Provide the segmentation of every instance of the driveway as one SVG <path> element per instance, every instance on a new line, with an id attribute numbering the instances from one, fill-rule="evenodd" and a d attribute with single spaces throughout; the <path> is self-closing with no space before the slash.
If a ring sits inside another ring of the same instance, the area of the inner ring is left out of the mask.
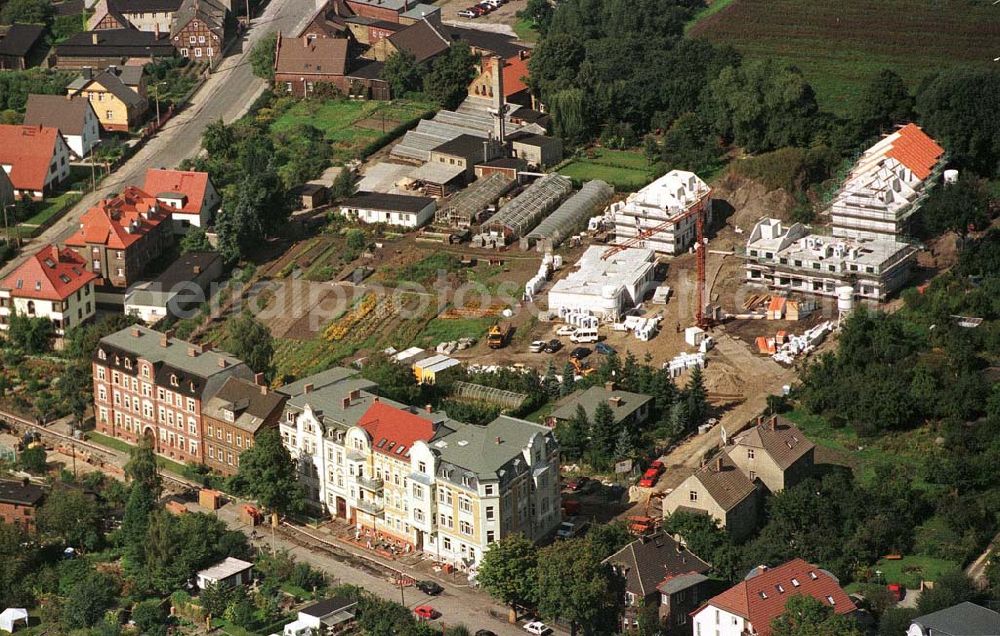
<path id="1" fill-rule="evenodd" d="M 252 21 L 250 30 L 232 47 L 228 56 L 210 76 L 182 111 L 165 125 L 161 131 L 103 182 L 97 191 L 88 194 L 59 220 L 39 236 L 25 243 L 21 254 L 3 267 L 2 274 L 7 274 L 43 245 L 62 242 L 78 229 L 80 218 L 85 211 L 103 198 L 120 191 L 126 185 L 142 185 L 147 169 L 153 167 L 175 167 L 184 159 L 199 153 L 202 133 L 209 124 L 220 119 L 229 123 L 241 117 L 265 88 L 265 82 L 253 75 L 248 56 L 253 44 L 272 31 L 295 32 L 304 25 L 315 10 L 313 0 L 272 0 L 263 13 Z"/>

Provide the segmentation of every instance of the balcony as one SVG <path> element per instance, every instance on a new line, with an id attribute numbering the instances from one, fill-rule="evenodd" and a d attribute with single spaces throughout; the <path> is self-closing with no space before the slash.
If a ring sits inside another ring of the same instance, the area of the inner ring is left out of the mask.
<path id="1" fill-rule="evenodd" d="M 356 508 L 361 511 L 374 516 L 381 516 L 384 509 L 384 505 L 381 501 L 371 500 L 358 500 L 355 505 Z"/>
<path id="2" fill-rule="evenodd" d="M 377 492 L 382 490 L 384 486 L 384 480 L 380 478 L 359 476 L 356 479 L 358 485 L 364 489 L 373 492 Z"/>

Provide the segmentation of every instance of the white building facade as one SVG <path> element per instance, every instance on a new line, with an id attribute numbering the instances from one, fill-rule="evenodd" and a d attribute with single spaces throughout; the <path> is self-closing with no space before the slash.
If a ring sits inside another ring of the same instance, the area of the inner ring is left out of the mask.
<path id="1" fill-rule="evenodd" d="M 588 314 L 607 321 L 618 320 L 626 310 L 641 302 L 645 294 L 655 286 L 655 252 L 651 249 L 628 248 L 611 254 L 607 246 L 590 246 L 577 263 L 577 269 L 553 285 L 548 294 L 548 309 L 563 318 L 572 313 Z"/>
<path id="2" fill-rule="evenodd" d="M 435 200 L 428 197 L 362 192 L 343 201 L 340 206 L 340 212 L 345 218 L 368 224 L 384 224 L 413 229 L 423 226 L 433 218 L 436 207 Z"/>
<path id="3" fill-rule="evenodd" d="M 697 217 L 701 214 L 706 222 L 710 221 L 711 202 L 710 198 L 711 190 L 705 182 L 692 172 L 673 170 L 631 195 L 624 201 L 612 205 L 610 209 L 614 216 L 615 228 L 615 242 L 620 244 L 642 238 L 642 242 L 637 245 L 663 254 L 672 255 L 681 254 L 697 241 Z"/>

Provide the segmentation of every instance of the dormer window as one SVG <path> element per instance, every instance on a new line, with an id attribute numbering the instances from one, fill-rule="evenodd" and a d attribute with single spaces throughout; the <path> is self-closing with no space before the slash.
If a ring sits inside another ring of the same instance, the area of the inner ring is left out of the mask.
<path id="1" fill-rule="evenodd" d="M 126 358 L 124 362 L 124 365 L 126 369 L 130 369 L 132 368 L 132 364 L 130 358 Z"/>
<path id="2" fill-rule="evenodd" d="M 766 593 L 767 592 L 761 591 L 759 593 L 761 599 L 762 599 L 766 600 L 768 597 Z"/>
<path id="3" fill-rule="evenodd" d="M 227 422 L 233 422 L 234 420 L 234 414 L 232 411 L 228 410 L 224 410 L 223 413 L 224 413 L 224 417 Z"/>
<path id="4" fill-rule="evenodd" d="M 809 574 L 809 575 L 812 580 L 816 580 L 818 579 L 818 575 L 813 571 L 812 570 Z"/>
<path id="5" fill-rule="evenodd" d="M 800 583 L 798 579 L 797 578 L 793 578 L 792 577 L 791 582 L 794 587 L 799 587 L 800 585 Z"/>
<path id="6" fill-rule="evenodd" d="M 777 591 L 780 593 L 784 593 L 785 590 L 781 584 L 777 584 L 776 587 Z"/>
<path id="7" fill-rule="evenodd" d="M 830 605 L 833 606 L 835 605 L 835 601 L 833 597 L 831 596 L 827 596 L 826 598 Z"/>
<path id="8" fill-rule="evenodd" d="M 101 348 L 98 352 L 98 358 L 102 360 L 106 360 L 107 356 L 106 352 L 102 349 Z"/>
<path id="9" fill-rule="evenodd" d="M 176 375 L 175 374 L 171 374 L 170 378 L 170 382 L 171 386 L 176 387 L 178 386 L 178 379 Z"/>

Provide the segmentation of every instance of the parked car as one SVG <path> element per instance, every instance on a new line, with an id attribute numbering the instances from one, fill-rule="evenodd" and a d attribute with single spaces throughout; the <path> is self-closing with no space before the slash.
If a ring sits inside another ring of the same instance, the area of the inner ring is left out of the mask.
<path id="1" fill-rule="evenodd" d="M 901 584 L 891 583 L 886 586 L 889 593 L 896 603 L 900 602 L 904 599 L 906 590 Z"/>
<path id="2" fill-rule="evenodd" d="M 615 349 L 609 345 L 602 342 L 598 342 L 595 346 L 595 351 L 603 355 L 610 355 L 616 353 Z"/>
<path id="3" fill-rule="evenodd" d="M 560 523 L 556 533 L 556 537 L 562 539 L 566 539 L 574 537 L 580 534 L 586 526 L 586 523 L 578 521 L 576 517 L 572 517 Z"/>
<path id="4" fill-rule="evenodd" d="M 651 488 L 655 486 L 659 478 L 660 474 L 658 470 L 654 468 L 649 468 L 640 480 L 638 484 L 640 487 Z"/>
<path id="5" fill-rule="evenodd" d="M 440 594 L 444 588 L 439 584 L 433 581 L 423 580 L 416 583 L 415 587 L 426 594 L 434 596 Z"/>
<path id="6" fill-rule="evenodd" d="M 457 16 L 464 18 L 472 19 L 477 18 L 479 14 L 475 11 L 471 9 L 465 9 L 458 11 Z"/>
<path id="7" fill-rule="evenodd" d="M 574 479 L 569 480 L 566 484 L 566 488 L 571 491 L 578 491 L 582 489 L 592 480 L 585 476 L 581 476 Z"/>
<path id="8" fill-rule="evenodd" d="M 532 353 L 537 353 L 541 352 L 545 349 L 546 343 L 545 341 L 537 340 L 531 342 L 529 346 L 529 351 Z"/>
<path id="9" fill-rule="evenodd" d="M 662 475 L 666 471 L 666 467 L 661 460 L 657 459 L 652 462 L 649 467 L 651 469 L 656 469 L 658 473 Z"/>
<path id="10" fill-rule="evenodd" d="M 576 347 L 570 352 L 570 357 L 579 360 L 581 360 L 587 357 L 592 353 L 591 349 L 584 347 Z"/>
<path id="11" fill-rule="evenodd" d="M 560 350 L 563 346 L 560 340 L 556 339 L 550 339 L 546 344 L 544 350 L 548 353 L 554 353 Z"/>
<path id="12" fill-rule="evenodd" d="M 576 332 L 577 328 L 571 325 L 562 325 L 555 332 L 557 336 L 570 336 Z"/>
<path id="13" fill-rule="evenodd" d="M 441 613 L 429 605 L 419 605 L 413 609 L 415 615 L 422 620 L 432 620 L 441 616 Z"/>
<path id="14" fill-rule="evenodd" d="M 543 636 L 552 633 L 552 629 L 542 622 L 540 621 L 531 621 L 523 626 L 523 629 L 529 633 L 539 636 Z"/>

